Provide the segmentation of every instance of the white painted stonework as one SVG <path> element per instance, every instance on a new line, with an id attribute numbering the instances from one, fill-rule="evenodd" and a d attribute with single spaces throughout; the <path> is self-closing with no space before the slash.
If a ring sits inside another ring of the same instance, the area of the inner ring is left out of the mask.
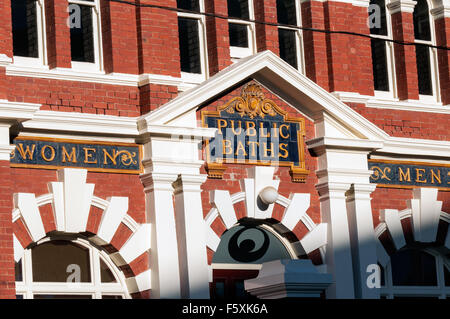
<path id="1" fill-rule="evenodd" d="M 109 244 L 119 225 L 123 222 L 133 233 L 118 252 L 108 255 L 118 267 L 130 263 L 142 254 L 150 249 L 150 224 L 137 224 L 127 213 L 128 209 L 128 198 L 118 197 L 111 197 L 106 200 L 101 199 L 93 195 L 95 185 L 86 183 L 87 171 L 83 169 L 76 169 L 66 168 L 58 171 L 58 182 L 49 182 L 49 193 L 36 198 L 34 194 L 18 193 L 14 195 L 14 209 L 12 215 L 13 222 L 21 218 L 34 243 L 42 240 L 46 235 L 39 210 L 41 206 L 51 204 L 57 231 L 69 234 L 81 233 L 85 231 L 89 215 L 90 207 L 94 206 L 104 211 L 97 235 L 89 239 L 93 242 L 102 245 Z M 127 279 L 129 294 L 150 289 L 150 272 L 146 271 L 138 276 Z M 25 249 L 14 234 L 14 252 L 15 260 L 19 261 L 22 257 Z"/>

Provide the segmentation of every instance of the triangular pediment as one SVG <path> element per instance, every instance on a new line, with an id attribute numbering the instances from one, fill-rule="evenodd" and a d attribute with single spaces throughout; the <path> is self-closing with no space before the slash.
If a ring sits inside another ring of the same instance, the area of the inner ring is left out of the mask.
<path id="1" fill-rule="evenodd" d="M 376 140 L 383 140 L 388 136 L 385 132 L 305 76 L 300 73 L 270 51 L 264 51 L 235 63 L 196 87 L 185 92 L 159 108 L 141 117 L 140 122 L 147 125 L 156 125 L 183 126 L 183 123 L 193 122 L 188 120 L 195 118 L 195 112 L 204 105 L 222 95 L 231 89 L 251 79 L 255 80 L 308 118 L 316 122 L 327 119 L 327 131 L 315 137 L 331 137 Z"/>

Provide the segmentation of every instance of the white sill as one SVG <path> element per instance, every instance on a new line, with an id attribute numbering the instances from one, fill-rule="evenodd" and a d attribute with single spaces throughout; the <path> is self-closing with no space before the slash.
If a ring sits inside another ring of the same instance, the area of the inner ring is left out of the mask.
<path id="1" fill-rule="evenodd" d="M 71 62 L 71 66 L 73 70 L 83 72 L 100 72 L 100 68 L 99 67 L 96 63 L 82 62 Z"/>
<path id="2" fill-rule="evenodd" d="M 42 59 L 38 58 L 34 58 L 18 56 L 14 56 L 13 59 L 11 66 L 12 65 L 20 67 L 37 68 L 48 70 L 49 68 L 48 66 L 43 64 Z"/>
<path id="3" fill-rule="evenodd" d="M 230 57 L 233 59 L 239 59 L 247 57 L 253 54 L 251 48 L 234 47 L 230 46 Z"/>
<path id="4" fill-rule="evenodd" d="M 342 102 L 357 103 L 364 104 L 368 107 L 374 108 L 398 110 L 409 111 L 426 112 L 446 114 L 450 114 L 450 104 L 445 105 L 436 101 L 434 96 L 425 96 L 432 99 L 422 100 L 400 100 L 397 98 L 387 98 L 376 96 L 361 95 L 353 92 L 333 92 L 332 94 Z"/>
<path id="5" fill-rule="evenodd" d="M 199 84 L 205 81 L 206 79 L 206 78 L 205 74 L 201 73 L 200 74 L 194 73 L 181 72 L 181 78 L 183 82 L 191 83 L 192 84 Z"/>

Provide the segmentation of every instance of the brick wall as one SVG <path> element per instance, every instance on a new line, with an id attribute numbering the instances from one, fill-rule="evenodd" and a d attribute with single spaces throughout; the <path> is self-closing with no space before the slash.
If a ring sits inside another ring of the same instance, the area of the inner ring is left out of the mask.
<path id="1" fill-rule="evenodd" d="M 0 242 L 0 299 L 15 299 L 15 268 L 14 261 L 13 238 L 13 228 L 11 214 L 13 204 L 10 191 L 12 179 L 11 175 L 11 171 L 9 167 L 9 161 L 0 161 Z"/>

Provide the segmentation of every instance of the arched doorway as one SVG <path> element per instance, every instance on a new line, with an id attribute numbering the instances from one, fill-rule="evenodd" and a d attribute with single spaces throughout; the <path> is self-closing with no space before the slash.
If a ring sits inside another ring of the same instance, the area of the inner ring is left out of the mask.
<path id="1" fill-rule="evenodd" d="M 255 278 L 258 274 L 261 267 L 262 263 L 275 260 L 284 259 L 297 259 L 297 258 L 288 240 L 282 236 L 273 228 L 270 220 L 263 220 L 248 218 L 243 218 L 235 225 L 226 231 L 222 235 L 217 249 L 213 256 L 212 262 L 213 280 L 211 292 L 211 297 L 215 299 L 231 298 L 248 299 L 253 298 L 244 290 L 244 280 Z"/>

